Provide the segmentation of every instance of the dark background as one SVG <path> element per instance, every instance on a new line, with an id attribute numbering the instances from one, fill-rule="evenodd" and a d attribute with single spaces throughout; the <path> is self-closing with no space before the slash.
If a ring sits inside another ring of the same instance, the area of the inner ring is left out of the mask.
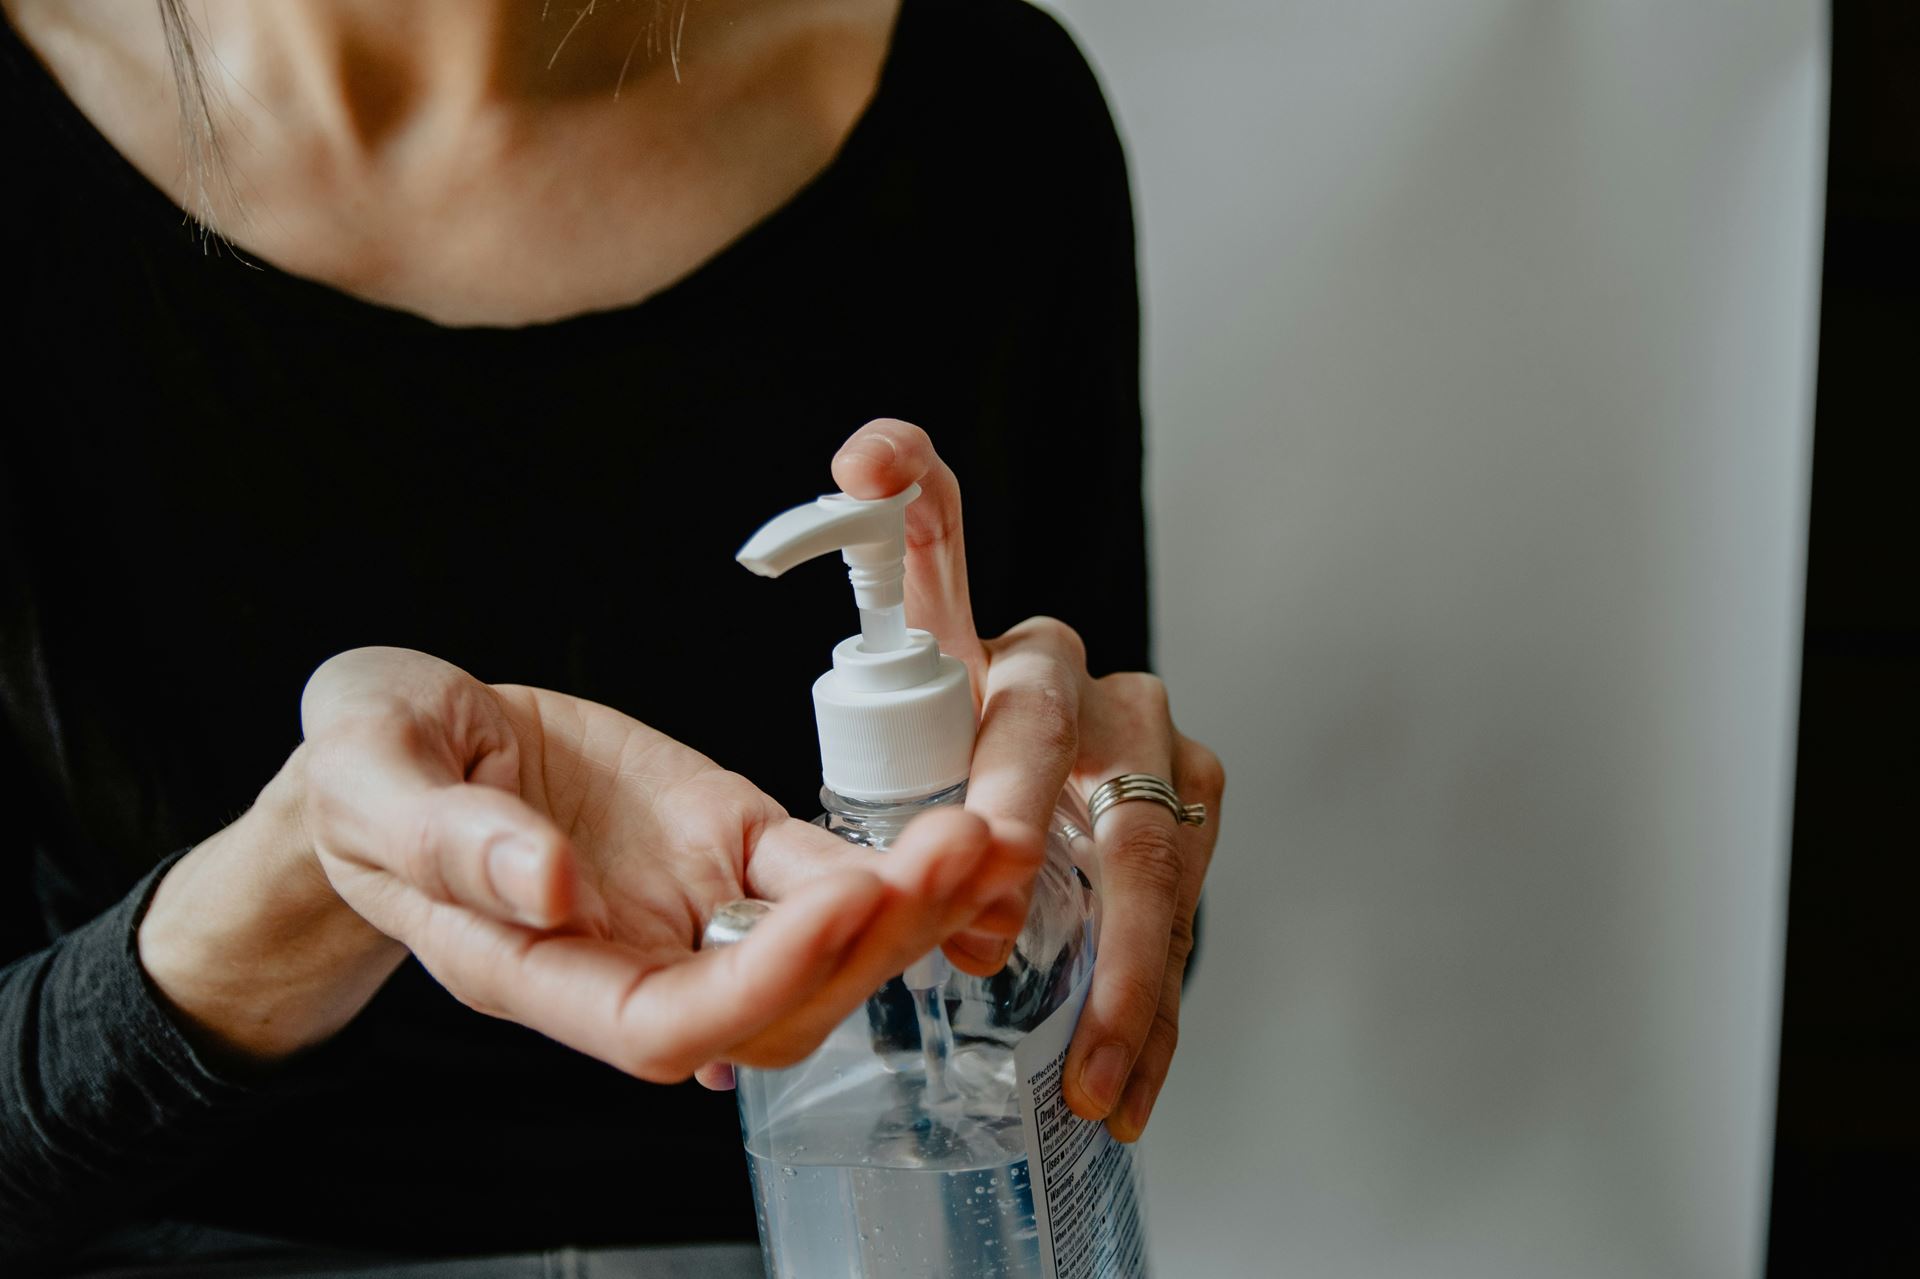
<path id="1" fill-rule="evenodd" d="M 1920 370 L 1920 7 L 1912 0 L 1841 0 L 1832 7 L 1832 94 L 1804 644 L 1768 1272 L 1772 1276 L 1920 1273 L 1920 951 L 1914 914 L 1920 891 L 1914 813 L 1920 799 L 1920 566 L 1915 529 L 1917 463 L 1914 380 Z"/>

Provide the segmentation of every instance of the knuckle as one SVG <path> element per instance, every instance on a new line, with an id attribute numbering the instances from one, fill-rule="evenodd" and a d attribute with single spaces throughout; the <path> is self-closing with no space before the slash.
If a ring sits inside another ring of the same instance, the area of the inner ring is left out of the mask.
<path id="1" fill-rule="evenodd" d="M 913 548 L 920 549 L 959 543 L 962 537 L 960 512 L 957 507 L 947 506 L 930 511 L 923 522 L 916 522 L 909 534 Z"/>
<path id="2" fill-rule="evenodd" d="M 314 761 L 310 768 L 326 778 L 352 779 L 367 755 L 397 740 L 404 748 L 413 746 L 409 718 L 395 707 L 384 703 L 362 702 L 350 710 L 336 714 L 322 731 L 309 738 L 305 744 Z"/>
<path id="3" fill-rule="evenodd" d="M 346 650 L 327 658 L 313 669 L 303 687 L 300 702 L 303 718 L 322 711 L 335 693 L 336 686 L 355 664 L 363 660 L 367 650 L 360 648 Z"/>
<path id="4" fill-rule="evenodd" d="M 999 640 L 1002 645 L 1032 650 L 1056 661 L 1065 667 L 1084 669 L 1085 645 L 1079 633 L 1062 620 L 1048 615 L 1035 615 L 1026 618 L 1009 629 Z"/>
<path id="5" fill-rule="evenodd" d="M 909 506 L 906 535 L 908 549 L 916 551 L 926 551 L 950 547 L 955 548 L 964 547 L 963 514 L 958 492 L 935 486 L 931 476 L 922 476 L 921 483 L 930 491 L 928 497 Z"/>
<path id="6" fill-rule="evenodd" d="M 626 1074 L 650 1083 L 667 1084 L 678 1082 L 692 1073 L 675 1070 L 672 1064 L 655 1053 L 639 1050 L 628 1050 L 617 1054 L 617 1059 L 610 1063 Z"/>
<path id="7" fill-rule="evenodd" d="M 879 418 L 868 424 L 872 431 L 887 438 L 903 453 L 933 452 L 934 446 L 930 434 L 916 424 L 901 419 Z"/>
<path id="8" fill-rule="evenodd" d="M 301 787 L 310 811 L 321 820 L 331 820 L 341 811 L 345 797 L 337 783 L 346 773 L 348 748 L 339 737 L 327 736 L 306 741 L 301 748 Z"/>
<path id="9" fill-rule="evenodd" d="M 451 899 L 448 885 L 441 860 L 438 817 L 434 804 L 424 803 L 416 806 L 404 819 L 404 827 L 399 833 L 397 871 L 410 883 L 430 896 L 444 900 Z"/>
<path id="10" fill-rule="evenodd" d="M 1148 717 L 1165 720 L 1170 718 L 1169 699 L 1165 683 L 1160 677 L 1149 672 L 1119 672 L 1103 677 L 1099 682 L 1103 689 L 1124 703 L 1136 708 Z"/>
<path id="11" fill-rule="evenodd" d="M 1156 893 L 1172 894 L 1181 879 L 1182 855 L 1176 830 L 1165 820 L 1138 824 L 1113 850 L 1111 857 L 1114 866 Z"/>
<path id="12" fill-rule="evenodd" d="M 1125 977 L 1121 986 L 1119 1003 L 1123 1026 L 1134 1028 L 1133 1036 L 1144 1036 L 1151 1028 L 1160 1010 L 1160 982 L 1143 972 L 1133 972 Z"/>
<path id="13" fill-rule="evenodd" d="M 308 752 L 308 776 L 325 784 L 352 777 L 358 757 L 365 749 L 366 728 L 354 724 L 329 731 L 307 741 L 304 746 Z"/>
<path id="14" fill-rule="evenodd" d="M 1084 670 L 1086 659 L 1086 648 L 1083 638 L 1075 629 L 1060 619 L 1042 615 L 1031 619 L 1025 624 L 1032 628 L 1036 636 L 1057 653 L 1069 670 Z"/>
<path id="15" fill-rule="evenodd" d="M 1201 744 L 1189 741 L 1184 746 L 1181 770 L 1192 789 L 1207 799 L 1217 803 L 1224 791 L 1226 777 L 1222 762 L 1212 750 Z"/>

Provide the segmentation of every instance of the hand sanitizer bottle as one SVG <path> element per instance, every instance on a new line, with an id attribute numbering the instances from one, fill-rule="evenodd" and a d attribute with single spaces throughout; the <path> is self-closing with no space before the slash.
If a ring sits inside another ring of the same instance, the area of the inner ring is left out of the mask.
<path id="1" fill-rule="evenodd" d="M 738 1101 L 769 1279 L 1067 1279 L 1137 1279 L 1147 1273 L 1135 1152 L 1069 1111 L 1061 1095 L 1061 1073 L 1095 960 L 1098 900 L 1071 854 L 1088 851 L 1085 818 L 1065 799 L 1054 819 L 1028 920 L 1003 971 L 985 980 L 957 972 L 935 951 L 878 990 L 806 1060 L 786 1070 L 737 1070 Z M 963 801 L 977 720 L 967 670 L 904 620 L 904 512 L 919 489 L 874 502 L 829 495 L 771 520 L 738 554 L 743 565 L 769 577 L 836 549 L 848 564 L 862 632 L 840 643 L 813 690 L 824 775 L 822 825 L 880 856 L 917 812 Z M 718 912 L 707 930 L 709 944 L 739 938 L 764 906 L 738 902 Z"/>

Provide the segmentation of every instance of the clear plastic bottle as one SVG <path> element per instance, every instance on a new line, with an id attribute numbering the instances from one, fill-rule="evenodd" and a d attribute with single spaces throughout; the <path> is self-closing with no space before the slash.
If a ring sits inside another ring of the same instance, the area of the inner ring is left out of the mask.
<path id="1" fill-rule="evenodd" d="M 1098 929 L 1098 898 L 1073 856 L 1086 848 L 1086 820 L 1065 797 L 1054 816 L 1028 919 L 1003 970 L 986 979 L 958 972 L 935 951 L 876 992 L 805 1061 L 783 1070 L 736 1070 L 738 1101 L 769 1279 L 1137 1279 L 1147 1273 L 1135 1152 L 1068 1109 L 1061 1095 L 1061 1071 L 1092 973 Z M 825 777 L 823 826 L 882 856 L 912 817 L 930 808 L 963 803 L 974 707 L 964 668 L 900 620 L 899 565 L 910 492 L 875 503 L 830 496 L 772 521 L 740 552 L 742 562 L 771 577 L 828 550 L 843 550 L 861 609 L 862 634 L 840 644 L 814 692 Z M 724 908 L 707 929 L 710 942 L 737 938 L 764 906 Z"/>
<path id="2" fill-rule="evenodd" d="M 918 990 L 896 977 L 836 1029 L 809 1059 L 790 1069 L 737 1071 L 739 1103 L 768 1275 L 776 1278 L 934 1276 L 970 1279 L 1037 1279 L 1045 1275 L 1134 1276 L 1146 1273 L 1133 1151 L 1067 1111 L 1058 1091 L 1059 1064 L 1096 957 L 1097 908 L 1092 888 L 1071 861 L 1071 841 L 1086 837 L 1064 808 L 1056 815 L 1027 923 L 1001 973 L 981 979 L 935 963 L 943 980 Z M 881 851 L 918 811 L 963 800 L 964 784 L 915 801 L 868 805 L 823 790 L 824 822 L 843 837 Z M 1054 1185 L 1050 1215 L 1037 1211 L 1032 1153 L 1036 1133 L 1047 1133 L 1054 1159 L 1042 1162 Z M 1035 1031 L 1054 1031 L 1042 1052 L 1021 1052 Z"/>

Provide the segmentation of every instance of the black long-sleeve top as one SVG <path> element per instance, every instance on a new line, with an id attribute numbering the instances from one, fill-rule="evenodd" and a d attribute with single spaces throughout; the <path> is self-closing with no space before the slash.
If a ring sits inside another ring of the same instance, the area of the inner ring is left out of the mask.
<path id="1" fill-rule="evenodd" d="M 471 1014 L 408 962 L 345 1033 L 299 1060 L 251 1078 L 227 1074 L 191 1049 L 139 970 L 133 932 L 164 860 L 237 816 L 298 742 L 297 697 L 310 670 L 335 651 L 372 643 L 418 647 L 490 680 L 548 685 L 617 706 L 744 773 L 800 814 L 817 810 L 809 684 L 855 619 L 834 567 L 819 564 L 772 583 L 740 571 L 730 554 L 762 519 L 831 486 L 826 463 L 850 430 L 879 415 L 925 425 L 963 482 L 974 603 L 984 635 L 1037 611 L 1063 617 L 1086 635 L 1096 670 L 1145 667 L 1147 642 L 1134 245 L 1123 154 L 1094 76 L 1062 29 L 1020 0 L 906 0 L 877 95 L 831 166 L 794 199 L 680 282 L 640 304 L 536 326 L 448 328 L 204 246 L 178 210 L 95 132 L 11 30 L 0 23 L 0 136 L 6 149 L 6 419 L 0 442 L 0 1162 L 0 1270 L 145 1222 L 186 1222 L 331 1245 L 469 1252 L 574 1243 L 751 1237 L 754 1222 L 731 1096 L 638 1082 L 517 1026 Z M 681 479 L 721 455 L 731 487 L 691 492 Z"/>

